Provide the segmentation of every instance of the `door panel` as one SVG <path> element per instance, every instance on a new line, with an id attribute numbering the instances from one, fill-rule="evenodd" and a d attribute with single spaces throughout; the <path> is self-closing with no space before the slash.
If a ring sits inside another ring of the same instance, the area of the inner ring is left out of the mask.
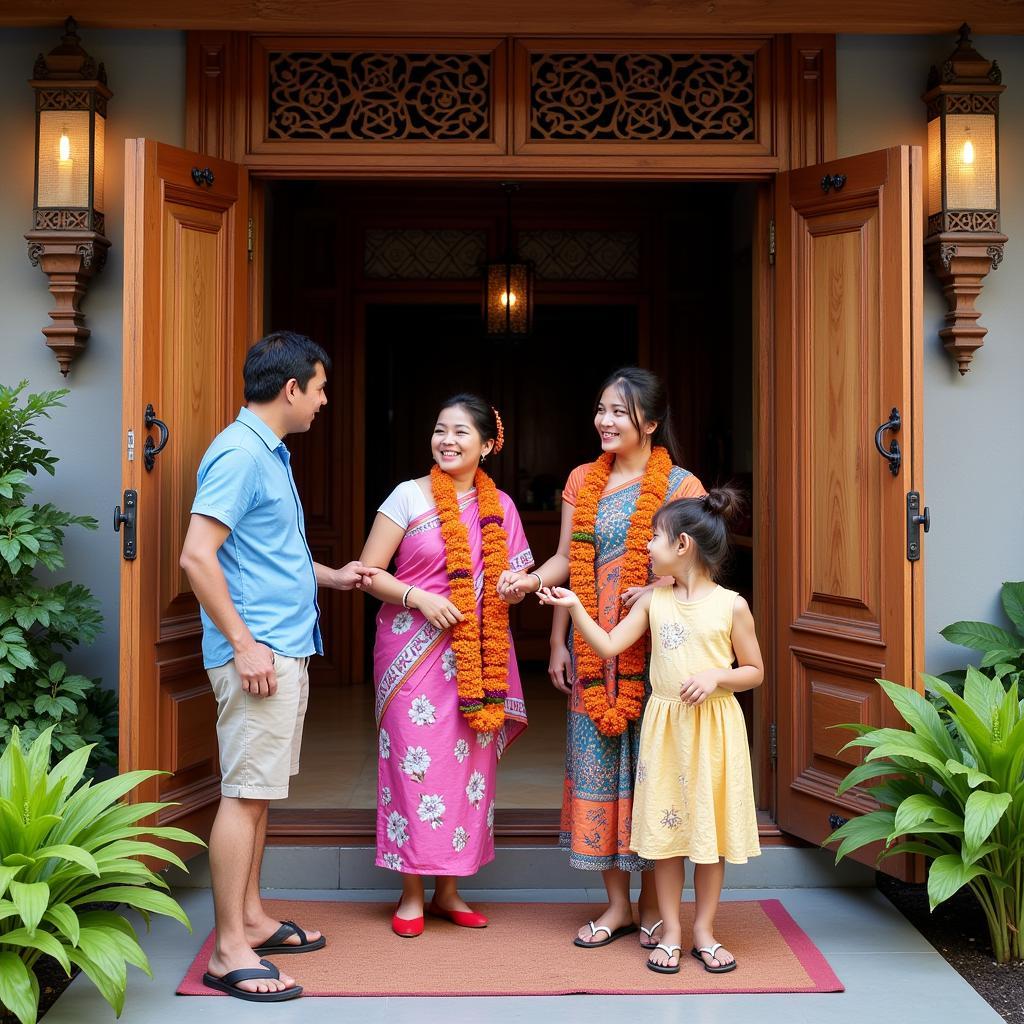
<path id="1" fill-rule="evenodd" d="M 776 213 L 778 230 L 775 376 L 778 402 L 775 424 L 778 563 L 777 649 L 779 742 L 778 824 L 789 832 L 818 843 L 835 827 L 835 820 L 873 808 L 871 798 L 856 790 L 836 798 L 836 785 L 862 757 L 861 751 L 839 751 L 852 734 L 832 728 L 840 723 L 902 724 L 874 679 L 882 677 L 917 688 L 923 628 L 921 563 L 906 559 L 905 494 L 921 488 L 921 425 L 919 385 L 921 284 L 920 151 L 901 147 L 779 175 Z M 894 406 L 900 410 L 903 462 L 896 476 L 875 449 L 875 432 Z M 833 175 L 846 175 L 837 191 Z"/>
<path id="2" fill-rule="evenodd" d="M 135 798 L 178 802 L 160 815 L 160 820 L 205 833 L 220 792 L 215 726 L 215 704 L 202 663 L 199 609 L 178 560 L 188 522 L 198 464 L 209 442 L 234 416 L 241 402 L 240 369 L 246 346 L 246 180 L 240 167 L 139 138 L 126 143 L 125 277 L 123 407 L 124 436 L 135 438 L 134 450 L 126 444 L 122 487 L 138 490 L 138 555 L 133 561 L 121 561 L 121 769 L 158 768 L 171 773 L 140 788 Z M 148 404 L 169 429 L 169 442 L 147 471 L 143 451 L 147 436 L 158 440 L 156 427 L 147 430 L 143 417 Z M 213 180 L 195 183 L 192 168 L 210 168 Z"/>

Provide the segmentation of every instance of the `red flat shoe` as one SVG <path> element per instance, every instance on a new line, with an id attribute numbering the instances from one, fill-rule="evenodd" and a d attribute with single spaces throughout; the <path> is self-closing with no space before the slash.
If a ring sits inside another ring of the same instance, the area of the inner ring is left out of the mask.
<path id="1" fill-rule="evenodd" d="M 475 912 L 468 912 L 449 910 L 437 906 L 432 903 L 427 907 L 427 914 L 448 920 L 460 927 L 473 928 L 482 928 L 488 926 L 489 920 L 485 915 Z"/>
<path id="2" fill-rule="evenodd" d="M 392 919 L 392 929 L 397 936 L 410 938 L 419 936 L 423 933 L 425 926 L 425 920 L 423 916 L 411 919 L 403 919 L 398 917 L 397 910 Z"/>

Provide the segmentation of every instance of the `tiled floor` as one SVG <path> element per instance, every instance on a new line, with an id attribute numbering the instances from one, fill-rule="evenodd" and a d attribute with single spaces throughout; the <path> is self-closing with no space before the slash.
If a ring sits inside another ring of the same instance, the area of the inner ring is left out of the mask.
<path id="1" fill-rule="evenodd" d="M 274 805 L 289 808 L 375 808 L 377 789 L 377 747 L 371 691 L 364 687 L 315 688 L 312 693 L 303 737 L 302 770 L 292 781 L 289 798 Z M 565 700 L 540 673 L 530 673 L 523 676 L 530 725 L 503 757 L 499 774 L 498 806 L 502 808 L 557 808 L 561 806 L 565 736 Z"/>
<path id="2" fill-rule="evenodd" d="M 180 1024 L 184 1019 L 211 1024 L 324 1024 L 350 1020 L 365 1024 L 456 1024 L 463 1022 L 589 1024 L 626 1019 L 644 1024 L 846 1024 L 1000 1024 L 1001 1019 L 875 889 L 779 889 L 726 892 L 726 897 L 748 899 L 760 896 L 779 899 L 829 960 L 848 990 L 840 994 L 647 997 L 441 998 L 306 998 L 283 1004 L 257 1006 L 237 1000 L 174 996 L 174 990 L 213 923 L 209 890 L 181 890 L 178 894 L 195 927 L 191 936 L 177 923 L 160 918 L 143 940 L 156 978 L 152 981 L 131 968 L 127 1005 L 120 1020 L 126 1024 Z M 46 1024 L 98 1024 L 114 1020 L 113 1013 L 86 979 L 77 978 L 45 1018 Z M 547 890 L 466 891 L 468 899 L 601 901 L 604 893 L 594 890 Z M 277 891 L 267 895 L 307 899 L 387 899 L 386 891 Z M 349 941 L 372 941 L 372 936 L 351 936 Z"/>

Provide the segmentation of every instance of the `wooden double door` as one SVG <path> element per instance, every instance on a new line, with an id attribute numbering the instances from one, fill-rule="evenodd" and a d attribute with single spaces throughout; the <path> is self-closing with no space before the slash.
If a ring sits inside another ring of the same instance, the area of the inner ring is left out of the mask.
<path id="1" fill-rule="evenodd" d="M 921 488 L 921 158 L 917 148 L 900 147 L 778 174 L 774 183 L 774 249 L 755 270 L 755 533 L 759 630 L 767 656 L 766 706 L 774 728 L 758 754 L 773 777 L 771 800 L 777 823 L 786 832 L 818 843 L 837 821 L 871 806 L 857 790 L 837 799 L 834 787 L 855 761 L 832 726 L 845 722 L 885 723 L 892 718 L 874 678 L 884 676 L 913 687 L 920 667 L 923 619 L 921 561 L 908 558 L 907 499 Z M 161 768 L 167 773 L 140 790 L 139 798 L 175 801 L 160 819 L 203 830 L 219 794 L 213 703 L 201 662 L 198 608 L 177 562 L 200 456 L 214 434 L 233 419 L 241 402 L 241 363 L 260 326 L 261 266 L 253 257 L 248 205 L 257 187 L 240 166 L 142 139 L 127 143 L 123 487 L 136 493 L 138 528 L 135 557 L 121 561 L 121 768 Z M 148 436 L 157 441 L 159 425 L 145 426 L 148 404 L 169 429 L 168 445 L 149 465 L 142 450 Z M 877 432 L 899 410 L 898 433 Z M 901 448 L 900 465 L 885 457 L 893 439 Z"/>

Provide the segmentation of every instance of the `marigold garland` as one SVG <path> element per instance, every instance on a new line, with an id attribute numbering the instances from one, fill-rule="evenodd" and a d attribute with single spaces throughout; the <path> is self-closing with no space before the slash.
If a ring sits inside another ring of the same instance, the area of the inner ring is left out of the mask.
<path id="1" fill-rule="evenodd" d="M 616 670 L 617 693 L 614 704 L 609 701 L 604 672 L 604 661 L 577 631 L 573 640 L 577 675 L 581 683 L 584 708 L 601 733 L 610 736 L 621 735 L 628 723 L 641 717 L 648 640 L 644 637 L 618 656 Z M 613 453 L 604 453 L 590 466 L 578 495 L 573 520 L 569 558 L 570 568 L 570 585 L 591 617 L 598 622 L 595 532 L 598 504 L 607 484 L 614 461 Z M 666 449 L 660 446 L 653 449 L 642 479 L 641 488 L 627 532 L 625 553 L 618 591 L 647 585 L 650 565 L 647 545 L 652 537 L 652 518 L 666 499 L 672 461 Z"/>
<path id="2" fill-rule="evenodd" d="M 458 499 L 453 478 L 435 465 L 431 471 L 431 488 L 441 523 L 452 602 L 464 617 L 452 628 L 452 646 L 455 656 L 460 711 L 476 732 L 494 732 L 504 723 L 510 643 L 507 605 L 497 594 L 498 577 L 509 567 L 508 540 L 504 525 L 504 512 L 495 482 L 479 467 L 474 477 L 480 518 L 484 573 L 482 627 L 478 617 L 468 529 L 461 519 Z"/>

